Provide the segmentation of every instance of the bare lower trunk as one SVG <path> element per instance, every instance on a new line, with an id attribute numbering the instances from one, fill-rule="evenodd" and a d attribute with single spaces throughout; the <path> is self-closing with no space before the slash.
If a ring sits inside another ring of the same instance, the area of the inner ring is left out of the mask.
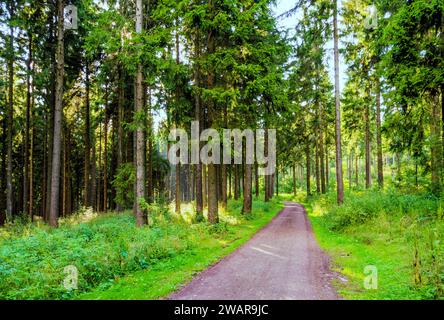
<path id="1" fill-rule="evenodd" d="M 7 176 L 6 205 L 6 218 L 8 221 L 12 221 L 13 213 L 13 192 L 12 173 L 13 169 L 12 166 L 13 132 L 13 115 L 14 93 L 14 30 L 12 26 L 10 28 L 10 41 L 9 45 L 10 55 L 8 62 L 9 80 L 8 106 L 7 117 Z M 10 14 L 12 18 L 14 15 L 14 10 L 13 1 L 10 1 Z"/>
<path id="2" fill-rule="evenodd" d="M 337 199 L 338 205 L 342 205 L 344 196 L 343 178 L 342 161 L 342 153 L 341 130 L 341 116 L 340 95 L 340 91 L 339 84 L 340 86 L 339 75 L 339 43 L 338 20 L 338 0 L 334 0 L 334 58 L 335 80 L 335 109 L 336 115 L 335 128 L 336 150 L 336 170 L 337 192 Z"/>
<path id="3" fill-rule="evenodd" d="M 310 146 L 309 142 L 307 142 L 306 147 L 306 183 L 307 195 L 310 196 L 311 194 L 311 165 L 310 150 Z"/>
<path id="4" fill-rule="evenodd" d="M 250 214 L 252 209 L 252 165 L 246 163 L 245 168 L 245 173 L 244 182 L 243 193 L 244 197 L 243 206 L 242 212 L 245 214 Z"/>
<path id="5" fill-rule="evenodd" d="M 370 106 L 366 105 L 364 114 L 365 130 L 365 167 L 366 187 L 367 189 L 371 187 L 371 155 L 370 138 L 369 107 Z"/>
<path id="6" fill-rule="evenodd" d="M 54 122 L 53 149 L 52 160 L 51 191 L 50 198 L 51 196 L 49 216 L 49 225 L 53 227 L 58 227 L 59 207 L 60 181 L 61 159 L 61 140 L 62 118 L 64 74 L 64 28 L 64 0 L 58 0 L 57 5 L 58 12 L 57 53 L 57 63 L 56 90 L 55 99 Z"/>
<path id="7" fill-rule="evenodd" d="M 138 122 L 136 132 L 136 173 L 135 192 L 136 190 L 135 199 L 135 208 L 136 220 L 138 227 L 147 224 L 147 216 L 141 203 L 145 198 L 145 138 L 144 129 Z M 136 115 L 144 112 L 143 99 L 143 67 L 140 63 L 137 68 L 135 90 L 135 108 L 136 118 L 140 118 Z M 141 33 L 143 29 L 143 9 L 142 0 L 136 0 L 136 32 Z"/>
<path id="8" fill-rule="evenodd" d="M 377 141 L 377 157 L 378 179 L 378 184 L 380 188 L 384 188 L 383 162 L 382 145 L 381 122 L 381 87 L 379 78 L 377 79 L 376 98 L 376 119 Z"/>

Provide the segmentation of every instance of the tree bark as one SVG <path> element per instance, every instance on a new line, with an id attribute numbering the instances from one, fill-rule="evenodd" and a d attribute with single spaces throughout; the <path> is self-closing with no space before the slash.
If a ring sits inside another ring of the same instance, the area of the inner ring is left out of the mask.
<path id="1" fill-rule="evenodd" d="M 432 191 L 434 195 L 439 196 L 442 188 L 442 150 L 441 135 L 440 116 L 440 112 L 439 99 L 437 95 L 432 99 L 430 128 L 432 144 L 431 149 L 431 173 Z"/>
<path id="2" fill-rule="evenodd" d="M 140 203 L 145 197 L 145 143 L 145 139 L 144 128 L 138 122 L 136 132 L 136 178 L 135 187 L 136 191 L 135 198 L 135 210 L 137 226 L 142 226 L 148 223 L 147 216 Z M 143 103 L 143 67 L 140 62 L 137 68 L 135 90 L 135 109 L 136 117 L 138 120 L 140 114 L 144 112 Z M 143 29 L 143 7 L 142 0 L 136 0 L 136 33 L 142 33 Z"/>
<path id="3" fill-rule="evenodd" d="M 384 187 L 383 163 L 382 145 L 381 122 L 381 87 L 380 80 L 381 79 L 377 78 L 376 89 L 376 119 L 377 141 L 377 156 L 378 178 L 378 184 L 381 189 Z"/>
<path id="4" fill-rule="evenodd" d="M 307 195 L 310 196 L 311 194 L 311 165 L 310 148 L 310 144 L 307 140 L 306 147 L 306 183 Z"/>
<path id="5" fill-rule="evenodd" d="M 32 63 L 33 57 L 32 38 L 32 34 L 28 34 L 28 49 L 27 70 L 26 85 L 27 83 L 26 106 L 25 143 L 24 144 L 25 155 L 24 164 L 24 176 L 23 197 L 23 201 L 24 211 L 30 218 L 31 216 L 29 206 L 29 202 L 30 172 L 30 134 L 31 107 L 31 89 L 32 91 L 31 81 Z"/>
<path id="6" fill-rule="evenodd" d="M 13 116 L 14 94 L 14 56 L 15 58 L 14 49 L 14 29 L 12 25 L 10 27 L 9 55 L 8 59 L 9 83 L 8 103 L 7 120 L 7 169 L 6 212 L 6 218 L 8 221 L 12 221 L 13 215 L 13 187 L 12 180 L 13 168 L 12 164 L 13 134 Z M 15 8 L 12 0 L 9 3 L 10 6 L 9 9 L 10 16 L 13 17 Z"/>
<path id="7" fill-rule="evenodd" d="M 218 209 L 217 179 L 217 169 L 215 163 L 210 163 L 208 166 L 208 218 L 210 223 L 215 224 L 219 222 Z M 208 35 L 207 50 L 209 57 L 215 53 L 215 31 L 213 28 L 209 28 Z M 213 128 L 216 115 L 216 111 L 214 107 L 214 101 L 210 96 L 208 103 L 208 116 L 209 128 Z M 215 80 L 215 76 L 213 66 L 210 65 L 208 70 L 207 85 L 209 90 L 212 90 L 214 88 Z M 214 0 L 209 0 L 208 4 L 210 15 L 214 15 L 215 11 L 214 4 Z"/>
<path id="8" fill-rule="evenodd" d="M 53 227 L 58 227 L 59 207 L 60 181 L 61 159 L 61 134 L 63 101 L 64 85 L 64 0 L 58 0 L 57 3 L 58 14 L 57 33 L 57 42 L 56 69 L 57 73 L 56 80 L 55 105 L 54 116 L 54 124 L 53 147 L 52 164 L 50 204 L 49 221 L 49 225 Z"/>
<path id="9" fill-rule="evenodd" d="M 90 172 L 91 168 L 91 132 L 90 109 L 90 66 L 88 60 L 85 65 L 85 88 L 86 92 L 85 99 L 86 99 L 85 104 L 85 146 L 84 155 L 85 159 L 84 168 L 84 207 L 92 207 L 91 184 L 91 176 Z"/>
<path id="10" fill-rule="evenodd" d="M 334 15 L 333 19 L 334 29 L 334 58 L 335 80 L 335 111 L 336 115 L 335 126 L 336 154 L 336 169 L 337 191 L 337 199 L 338 205 L 342 205 L 344 197 L 343 177 L 342 162 L 342 153 L 341 130 L 341 113 L 340 98 L 340 94 L 339 67 L 339 43 L 338 20 L 338 0 L 334 0 Z"/>
<path id="11" fill-rule="evenodd" d="M 316 184 L 316 191 L 319 195 L 321 193 L 320 178 L 320 173 L 319 156 L 319 152 L 318 143 L 316 140 L 315 149 L 315 166 Z"/>
<path id="12" fill-rule="evenodd" d="M 243 204 L 243 208 L 242 210 L 243 214 L 251 214 L 252 208 L 252 165 L 246 163 L 245 168 L 245 174 L 243 191 L 244 199 Z"/>
<path id="13" fill-rule="evenodd" d="M 371 186 L 371 159 L 370 140 L 370 125 L 369 120 L 370 122 L 369 112 L 370 112 L 368 103 L 366 104 L 364 112 L 365 134 L 365 167 L 366 185 L 366 189 L 369 189 Z"/>

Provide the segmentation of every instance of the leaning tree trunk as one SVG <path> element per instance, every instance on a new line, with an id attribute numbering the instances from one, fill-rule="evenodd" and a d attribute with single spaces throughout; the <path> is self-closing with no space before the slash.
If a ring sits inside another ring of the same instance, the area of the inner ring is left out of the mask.
<path id="1" fill-rule="evenodd" d="M 56 84 L 55 99 L 54 122 L 53 148 L 52 161 L 51 186 L 49 218 L 49 225 L 53 227 L 58 227 L 60 184 L 61 158 L 61 135 L 63 99 L 64 73 L 64 0 L 58 0 L 57 5 L 58 17 L 57 30 L 57 43 L 56 66 Z"/>

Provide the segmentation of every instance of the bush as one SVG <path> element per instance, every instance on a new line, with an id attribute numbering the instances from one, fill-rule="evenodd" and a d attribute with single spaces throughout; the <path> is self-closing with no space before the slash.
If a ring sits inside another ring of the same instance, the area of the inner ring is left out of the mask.
<path id="1" fill-rule="evenodd" d="M 440 203 L 432 196 L 428 194 L 400 194 L 394 191 L 387 192 L 374 190 L 357 193 L 345 197 L 345 203 L 340 207 L 336 206 L 334 197 L 328 198 L 326 220 L 330 229 L 335 230 L 341 230 L 351 226 L 359 225 L 376 218 L 382 214 L 386 214 L 389 217 L 414 214 L 416 216 L 424 219 L 437 217 L 439 213 Z"/>

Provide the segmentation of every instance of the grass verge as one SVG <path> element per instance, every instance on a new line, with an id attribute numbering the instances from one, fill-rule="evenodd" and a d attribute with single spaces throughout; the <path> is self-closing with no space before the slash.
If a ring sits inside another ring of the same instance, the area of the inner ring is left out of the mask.
<path id="1" fill-rule="evenodd" d="M 183 205 L 183 212 L 179 215 L 172 214 L 168 207 L 158 207 L 150 216 L 151 225 L 141 228 L 136 228 L 132 213 L 100 215 L 87 211 L 61 221 L 61 228 L 51 229 L 40 223 L 16 223 L 0 229 L 0 299 L 158 299 L 167 295 L 192 278 L 194 274 L 206 268 L 234 250 L 251 238 L 257 231 L 270 222 L 273 217 L 282 209 L 282 205 L 276 200 L 269 203 L 255 201 L 253 205 L 253 213 L 248 216 L 241 215 L 242 201 L 230 201 L 227 209 L 220 212 L 220 224 L 214 226 L 203 223 L 194 223 L 194 210 L 191 205 Z M 72 279 L 77 279 L 77 289 L 72 290 L 67 287 Z"/>
<path id="2" fill-rule="evenodd" d="M 426 195 L 404 195 L 387 192 L 368 191 L 348 194 L 344 206 L 340 208 L 336 207 L 334 195 L 318 196 L 306 199 L 298 199 L 306 208 L 318 240 L 322 248 L 327 251 L 332 258 L 332 268 L 341 275 L 333 283 L 344 299 L 375 300 L 400 300 L 443 299 L 444 261 L 443 245 L 444 231 L 444 224 L 440 216 L 440 203 Z M 373 273 L 376 267 L 377 274 Z M 376 274 L 377 278 L 371 277 Z M 371 288 L 374 283 L 376 287 Z"/>

